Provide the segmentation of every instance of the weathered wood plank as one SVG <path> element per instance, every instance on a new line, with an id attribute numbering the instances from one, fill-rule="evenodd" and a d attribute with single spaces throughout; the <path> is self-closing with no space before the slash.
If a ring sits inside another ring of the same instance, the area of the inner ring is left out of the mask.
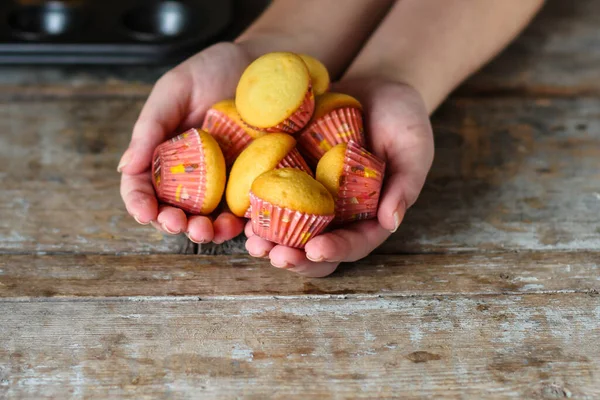
<path id="1" fill-rule="evenodd" d="M 342 266 L 337 273 L 326 279 L 308 279 L 271 267 L 267 261 L 241 256 L 180 256 L 166 255 L 132 256 L 78 255 L 48 256 L 5 256 L 0 259 L 0 298 L 72 297 L 79 298 L 95 297 L 178 296 L 195 296 L 204 299 L 238 296 L 358 295 L 365 294 L 416 296 L 426 295 L 579 292 L 600 292 L 600 253 L 540 253 L 509 253 L 486 255 L 469 254 L 386 256 L 373 256 L 359 262 Z"/>
<path id="2" fill-rule="evenodd" d="M 546 295 L 326 300 L 233 301 L 131 302 L 112 301 L 92 302 L 51 301 L 37 302 L 4 302 L 0 316 L 0 394 L 6 398 L 140 398 L 144 397 L 183 398 L 337 398 L 471 398 L 550 398 L 567 397 L 591 399 L 600 397 L 599 375 L 600 371 L 600 298 L 582 294 Z"/>
<path id="3" fill-rule="evenodd" d="M 407 252 L 521 249 L 551 250 L 600 249 L 600 225 L 597 220 L 600 208 L 600 101 L 592 98 L 575 99 L 504 99 L 454 100 L 446 104 L 434 118 L 437 144 L 436 160 L 428 182 L 419 202 L 409 213 L 399 233 L 379 250 L 384 253 Z M 147 227 L 140 227 L 127 216 L 118 193 L 119 176 L 114 169 L 119 157 L 129 138 L 131 126 L 142 103 L 137 100 L 115 99 L 76 99 L 56 101 L 0 102 L 0 157 L 5 161 L 0 167 L 3 189 L 0 193 L 0 252 L 181 252 L 188 243 L 182 238 L 164 238 Z"/>
<path id="4" fill-rule="evenodd" d="M 497 58 L 465 84 L 459 91 L 464 94 L 472 94 L 476 93 L 489 94 L 510 93 L 514 94 L 571 96 L 591 93 L 600 94 L 600 37 L 597 32 L 600 21 L 600 3 L 595 0 L 566 1 L 560 0 L 549 0 L 538 16 L 519 38 Z"/>
<path id="5" fill-rule="evenodd" d="M 401 228 L 379 251 L 392 253 L 401 252 L 494 250 L 517 249 L 556 250 L 600 249 L 600 103 L 596 98 L 561 99 L 469 99 L 449 101 L 433 118 L 436 141 L 436 158 L 425 188 L 417 204 L 409 211 Z"/>
<path id="6" fill-rule="evenodd" d="M 189 248 L 187 238 L 165 238 L 149 227 L 138 226 L 126 212 L 119 195 L 119 176 L 116 171 L 118 161 L 129 140 L 131 129 L 142 102 L 123 99 L 115 100 L 74 100 L 0 102 L 0 178 L 2 185 L 0 192 L 0 252 L 82 252 L 95 253 L 182 252 Z"/>

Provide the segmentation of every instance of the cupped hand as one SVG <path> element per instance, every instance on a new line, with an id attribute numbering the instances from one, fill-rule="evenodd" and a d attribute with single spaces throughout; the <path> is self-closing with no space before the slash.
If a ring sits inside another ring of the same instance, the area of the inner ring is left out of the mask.
<path id="1" fill-rule="evenodd" d="M 283 268 L 309 277 L 322 277 L 331 274 L 341 262 L 352 262 L 364 258 L 385 241 L 399 226 L 407 209 L 414 204 L 422 188 L 433 160 L 434 148 L 432 131 L 427 110 L 419 93 L 410 86 L 378 80 L 361 79 L 343 82 L 332 90 L 353 95 L 362 103 L 365 111 L 365 124 L 368 147 L 372 152 L 386 161 L 386 176 L 378 210 L 377 219 L 355 222 L 341 229 L 333 230 L 309 240 L 304 250 L 277 245 L 254 235 L 250 223 L 246 224 L 245 232 L 248 237 L 246 247 L 250 254 L 257 257 L 269 257 L 275 267 Z"/>
<path id="2" fill-rule="evenodd" d="M 180 209 L 158 203 L 151 180 L 151 159 L 156 146 L 168 139 L 190 128 L 201 126 L 205 114 L 212 104 L 227 98 L 232 98 L 235 92 L 235 87 L 244 69 L 250 62 L 249 56 L 237 45 L 229 43 L 220 43 L 204 50 L 171 70 L 158 80 L 144 106 L 134 127 L 131 141 L 119 164 L 118 169 L 122 174 L 120 191 L 128 212 L 138 223 L 147 224 L 152 223 L 157 229 L 170 234 L 186 233 L 192 241 L 199 243 L 213 242 L 221 243 L 234 237 L 242 232 L 244 225 L 243 220 L 226 211 L 212 217 L 202 216 L 188 216 Z"/>

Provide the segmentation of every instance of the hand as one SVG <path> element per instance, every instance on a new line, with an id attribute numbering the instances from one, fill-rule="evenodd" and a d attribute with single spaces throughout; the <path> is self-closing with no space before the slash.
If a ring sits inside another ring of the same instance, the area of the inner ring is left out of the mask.
<path id="1" fill-rule="evenodd" d="M 128 212 L 141 224 L 151 224 L 158 229 L 169 234 L 185 233 L 195 243 L 206 243 L 211 241 L 221 243 L 240 234 L 244 228 L 243 220 L 228 212 L 222 212 L 213 219 L 205 216 L 187 216 L 182 210 L 166 205 L 159 205 L 152 185 L 150 172 L 152 155 L 156 146 L 166 140 L 193 127 L 198 127 L 202 124 L 204 115 L 211 105 L 221 100 L 234 97 L 236 83 L 250 61 L 249 56 L 237 45 L 229 43 L 221 43 L 208 48 L 184 62 L 161 77 L 154 87 L 134 127 L 131 141 L 120 162 L 118 169 L 122 174 L 120 191 Z"/>
<path id="2" fill-rule="evenodd" d="M 246 226 L 245 231 L 248 238 L 246 247 L 250 254 L 257 257 L 269 257 L 275 267 L 283 268 L 310 277 L 322 277 L 331 274 L 341 262 L 352 262 L 365 257 L 386 240 L 399 226 L 407 209 L 414 204 L 422 188 L 433 159 L 434 150 L 432 130 L 425 105 L 419 93 L 409 86 L 376 80 L 354 80 L 340 83 L 333 90 L 353 95 L 364 105 L 368 146 L 372 152 L 386 161 L 386 178 L 381 196 L 377 219 L 356 222 L 345 227 L 317 236 L 307 243 L 305 249 L 301 250 L 275 244 L 254 235 L 250 222 Z"/>

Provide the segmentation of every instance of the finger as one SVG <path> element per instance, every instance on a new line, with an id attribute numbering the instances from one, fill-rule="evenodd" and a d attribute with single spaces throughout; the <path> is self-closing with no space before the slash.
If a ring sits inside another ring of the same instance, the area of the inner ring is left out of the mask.
<path id="1" fill-rule="evenodd" d="M 251 236 L 246 242 L 245 246 L 247 250 L 251 256 L 261 258 L 267 256 L 271 250 L 275 247 L 275 244 L 271 242 L 261 238 L 258 236 Z"/>
<path id="2" fill-rule="evenodd" d="M 355 223 L 343 229 L 334 230 L 330 232 L 320 235 L 308 241 L 305 247 L 306 257 L 314 262 L 352 262 L 365 257 L 384 242 L 389 237 L 390 232 L 379 224 L 377 220 L 369 220 Z"/>
<path id="3" fill-rule="evenodd" d="M 149 168 L 153 152 L 157 145 L 176 134 L 175 130 L 182 120 L 187 111 L 192 89 L 190 83 L 192 79 L 186 70 L 181 68 L 170 71 L 158 80 L 144 106 L 137 121 L 134 126 L 132 137 L 129 147 L 124 154 L 119 164 L 118 170 L 125 173 L 132 174 L 143 172 Z"/>
<path id="4" fill-rule="evenodd" d="M 398 129 L 399 135 L 392 135 L 392 139 L 386 147 L 386 157 L 388 161 L 388 172 L 380 199 L 378 214 L 378 219 L 381 225 L 392 232 L 397 230 L 407 209 L 415 203 L 424 184 L 433 159 L 433 138 L 429 121 L 425 122 L 401 125 Z"/>
<path id="5" fill-rule="evenodd" d="M 159 205 L 158 215 L 156 221 L 161 227 L 164 231 L 170 234 L 174 235 L 186 232 L 187 228 L 187 217 L 184 212 L 184 211 L 178 208 L 167 205 Z"/>
<path id="6" fill-rule="evenodd" d="M 236 216 L 229 212 L 222 212 L 216 219 L 213 224 L 214 234 L 213 243 L 220 244 L 226 241 L 234 238 L 241 234 L 244 229 L 244 220 L 241 218 L 236 217 Z"/>
<path id="7" fill-rule="evenodd" d="M 120 187 L 120 192 L 125 204 L 128 213 L 133 216 L 138 223 L 145 224 L 155 221 L 158 215 L 158 204 L 154 190 L 151 181 L 150 172 L 141 174 L 133 175 L 123 174 Z"/>
<path id="8" fill-rule="evenodd" d="M 236 84 L 249 59 L 235 44 L 221 43 L 206 49 L 165 74 L 158 80 L 140 114 L 139 118 L 134 127 L 131 143 L 120 161 L 118 170 L 132 174 L 141 172 L 149 167 L 153 151 L 157 145 L 169 138 L 191 127 L 200 125 L 205 113 L 211 105 L 221 100 L 233 97 Z"/>
<path id="9" fill-rule="evenodd" d="M 247 238 L 249 238 L 255 235 L 253 229 L 251 220 L 248 220 L 245 226 L 244 231 Z"/>
<path id="10" fill-rule="evenodd" d="M 212 241 L 214 237 L 213 224 L 209 217 L 204 216 L 191 216 L 188 221 L 186 234 L 191 241 L 198 244 L 208 243 Z"/>
<path id="11" fill-rule="evenodd" d="M 307 277 L 323 277 L 331 274 L 336 269 L 340 262 L 313 262 L 308 259 L 304 250 L 287 247 L 288 246 L 277 245 L 269 252 L 269 257 L 273 266 L 291 271 Z"/>

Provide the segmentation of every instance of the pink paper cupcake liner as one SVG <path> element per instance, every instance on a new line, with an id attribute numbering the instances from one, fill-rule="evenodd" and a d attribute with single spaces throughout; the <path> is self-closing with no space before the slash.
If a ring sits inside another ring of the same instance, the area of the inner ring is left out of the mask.
<path id="1" fill-rule="evenodd" d="M 338 144 L 353 141 L 361 146 L 365 146 L 365 140 L 362 113 L 360 109 L 352 107 L 346 107 L 333 110 L 309 124 L 297 138 L 299 147 L 301 152 L 309 162 L 316 165 L 319 159 L 330 149 Z"/>
<path id="2" fill-rule="evenodd" d="M 294 168 L 299 169 L 307 173 L 312 177 L 315 177 L 312 171 L 306 162 L 297 149 L 294 148 L 283 158 L 275 168 L 275 169 L 288 168 Z M 251 205 L 246 212 L 244 216 L 246 218 L 251 218 Z"/>
<path id="3" fill-rule="evenodd" d="M 250 143 L 254 139 L 240 125 L 223 113 L 214 109 L 210 109 L 207 113 L 201 129 L 204 130 L 212 135 L 222 149 L 227 167 L 231 166 L 237 157 Z"/>
<path id="4" fill-rule="evenodd" d="M 335 222 L 336 224 L 359 220 L 375 218 L 377 214 L 378 205 L 385 171 L 385 162 L 367 151 L 356 143 L 351 140 L 347 146 L 345 156 L 344 167 L 340 181 L 340 186 L 336 200 L 336 209 Z"/>
<path id="5" fill-rule="evenodd" d="M 331 222 L 335 216 L 331 215 L 322 215 L 308 214 L 274 205 L 257 197 L 251 191 L 250 196 L 252 212 L 252 226 L 255 234 L 269 241 L 290 247 L 303 248 L 310 239 L 320 234 Z"/>
<path id="6" fill-rule="evenodd" d="M 203 206 L 206 186 L 206 168 L 201 137 L 196 129 L 192 129 L 159 145 L 154 152 L 152 168 L 153 184 L 158 198 L 163 202 L 177 207 L 192 214 L 199 214 Z"/>
<path id="7" fill-rule="evenodd" d="M 315 177 L 311 169 L 308 165 L 305 160 L 300 153 L 295 147 L 282 159 L 276 167 L 276 169 L 285 168 L 294 168 L 299 169 L 307 173 L 312 177 Z"/>
<path id="8" fill-rule="evenodd" d="M 282 122 L 275 126 L 264 130 L 272 133 L 283 132 L 293 134 L 305 127 L 312 117 L 315 106 L 315 100 L 312 86 L 309 87 L 303 102 L 297 110 L 290 116 Z"/>

